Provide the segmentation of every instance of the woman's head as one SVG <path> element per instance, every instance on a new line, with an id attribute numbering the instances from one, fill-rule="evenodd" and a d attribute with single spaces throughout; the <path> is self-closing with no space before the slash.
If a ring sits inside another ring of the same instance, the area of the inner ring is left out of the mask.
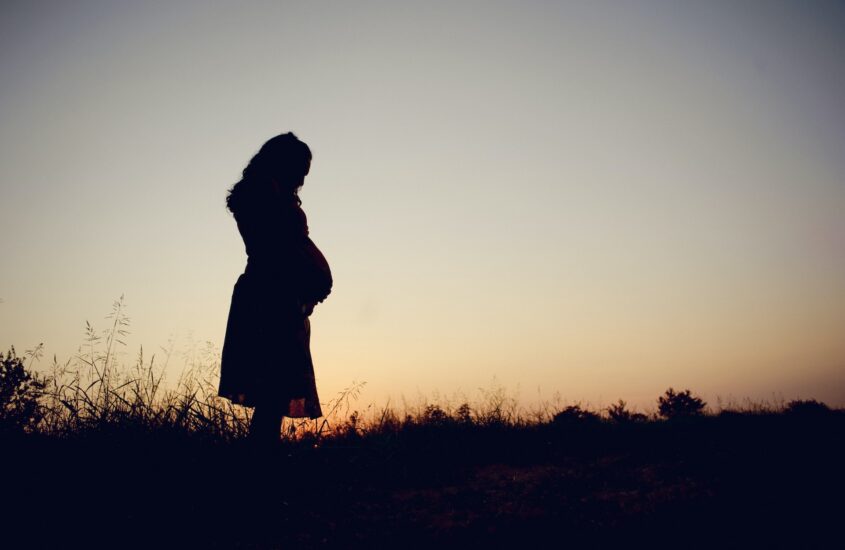
<path id="1" fill-rule="evenodd" d="M 274 187 L 283 194 L 289 194 L 298 199 L 297 193 L 310 169 L 312 155 L 308 146 L 297 138 L 291 131 L 274 137 L 267 141 L 250 161 L 243 171 L 242 179 L 232 187 L 227 198 L 227 207 L 234 212 L 248 197 L 257 198 Z"/>

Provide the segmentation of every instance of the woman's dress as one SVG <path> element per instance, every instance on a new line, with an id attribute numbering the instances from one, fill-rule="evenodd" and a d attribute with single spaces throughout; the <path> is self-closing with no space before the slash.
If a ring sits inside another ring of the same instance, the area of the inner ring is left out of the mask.
<path id="1" fill-rule="evenodd" d="M 294 196 L 284 201 L 275 197 L 235 211 L 235 217 L 248 257 L 247 267 L 234 286 L 222 353 L 219 395 L 245 406 L 259 406 L 285 416 L 318 418 L 322 413 L 317 393 L 310 347 L 310 322 L 308 317 L 314 305 L 324 300 L 331 291 L 332 279 L 328 263 L 308 235 L 307 219 Z"/>

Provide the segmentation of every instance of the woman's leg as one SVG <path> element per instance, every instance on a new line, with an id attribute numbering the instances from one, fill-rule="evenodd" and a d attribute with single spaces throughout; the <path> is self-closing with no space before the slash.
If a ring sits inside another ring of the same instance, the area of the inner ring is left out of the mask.
<path id="1" fill-rule="evenodd" d="M 259 441 L 275 442 L 279 440 L 282 419 L 282 415 L 265 406 L 255 406 L 250 425 L 250 438 Z"/>

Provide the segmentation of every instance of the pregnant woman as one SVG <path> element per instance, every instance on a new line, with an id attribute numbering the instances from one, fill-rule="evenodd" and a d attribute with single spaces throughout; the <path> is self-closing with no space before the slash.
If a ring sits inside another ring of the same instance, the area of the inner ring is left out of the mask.
<path id="1" fill-rule="evenodd" d="M 310 349 L 310 316 L 315 306 L 326 298 L 331 290 L 332 278 L 328 263 L 308 235 L 307 221 L 298 194 L 309 171 L 312 156 L 309 148 L 291 132 L 274 137 L 265 143 L 243 171 L 242 179 L 233 186 L 227 197 L 227 206 L 234 216 L 248 255 L 246 268 L 234 286 L 222 353 L 219 395 L 241 405 L 255 407 L 249 431 L 252 438 L 265 441 L 278 439 L 282 417 L 316 418 L 322 415 L 317 393 Z"/>

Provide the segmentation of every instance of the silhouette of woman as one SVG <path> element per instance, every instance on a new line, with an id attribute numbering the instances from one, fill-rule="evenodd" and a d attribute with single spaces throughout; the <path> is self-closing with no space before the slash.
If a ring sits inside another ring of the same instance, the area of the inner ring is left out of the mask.
<path id="1" fill-rule="evenodd" d="M 317 393 L 310 349 L 310 316 L 316 304 L 323 301 L 331 291 L 332 278 L 328 263 L 308 235 L 307 220 L 297 193 L 310 169 L 312 155 L 307 145 L 290 132 L 274 137 L 265 143 L 243 171 L 242 179 L 233 186 L 227 195 L 227 206 L 234 216 L 248 255 L 247 267 L 234 286 L 222 354 L 220 384 L 218 394 L 242 405 L 255 407 L 250 426 L 250 436 L 259 440 L 277 440 L 283 416 L 316 418 L 322 415 Z"/>

